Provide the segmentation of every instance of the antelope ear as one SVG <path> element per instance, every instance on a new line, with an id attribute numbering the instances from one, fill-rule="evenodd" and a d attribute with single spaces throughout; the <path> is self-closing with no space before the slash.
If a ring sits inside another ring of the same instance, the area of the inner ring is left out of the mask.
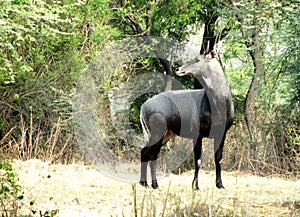
<path id="1" fill-rule="evenodd" d="M 216 56 L 215 50 L 214 52 L 213 49 L 210 53 L 212 58 L 215 58 Z"/>

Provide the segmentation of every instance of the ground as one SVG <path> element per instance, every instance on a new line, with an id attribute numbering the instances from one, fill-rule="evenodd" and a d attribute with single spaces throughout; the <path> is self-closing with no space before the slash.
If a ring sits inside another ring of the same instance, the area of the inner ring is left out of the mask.
<path id="1" fill-rule="evenodd" d="M 67 217 L 74 216 L 78 217 L 109 216 L 115 217 L 146 216 L 250 216 L 300 216 L 300 180 L 275 177 L 259 177 L 238 172 L 223 172 L 223 183 L 226 189 L 216 189 L 215 184 L 215 172 L 200 171 L 199 182 L 200 190 L 195 192 L 191 187 L 193 171 L 178 175 L 172 175 L 159 181 L 160 190 L 147 189 L 137 184 L 126 183 L 117 181 L 102 174 L 94 167 L 81 164 L 64 165 L 47 163 L 36 160 L 23 161 L 15 161 L 14 166 L 19 178 L 19 183 L 23 186 L 24 198 L 20 202 L 19 216 L 46 216 L 47 212 L 54 215 L 56 209 L 58 213 L 54 216 Z M 35 215 L 32 211 L 36 211 Z"/>

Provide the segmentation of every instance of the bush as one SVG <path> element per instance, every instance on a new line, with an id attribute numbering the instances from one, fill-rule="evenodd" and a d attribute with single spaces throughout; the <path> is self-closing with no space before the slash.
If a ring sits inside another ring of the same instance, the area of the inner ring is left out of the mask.
<path id="1" fill-rule="evenodd" d="M 0 204 L 1 210 L 1 216 L 17 216 L 17 210 L 18 208 L 16 204 L 17 200 L 19 200 L 23 198 L 23 193 L 19 192 L 21 191 L 21 186 L 17 184 L 17 176 L 15 172 L 13 170 L 11 163 L 2 156 L 0 158 L 0 171 L 1 175 L 0 182 L 0 196 L 1 206 Z"/>

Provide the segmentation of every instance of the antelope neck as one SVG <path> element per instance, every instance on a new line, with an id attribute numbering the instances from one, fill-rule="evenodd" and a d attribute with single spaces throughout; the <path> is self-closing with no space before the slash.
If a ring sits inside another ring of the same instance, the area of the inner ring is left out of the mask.
<path id="1" fill-rule="evenodd" d="M 230 88 L 228 83 L 224 75 L 220 75 L 213 77 L 208 77 L 204 75 L 202 76 L 197 76 L 197 78 L 204 87 L 205 90 L 207 94 L 211 94 L 213 97 L 220 98 L 228 98 L 230 95 Z"/>

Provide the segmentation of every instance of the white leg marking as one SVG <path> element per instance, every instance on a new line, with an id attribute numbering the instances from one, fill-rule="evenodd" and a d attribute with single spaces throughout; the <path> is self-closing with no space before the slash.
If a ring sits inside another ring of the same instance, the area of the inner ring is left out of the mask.
<path id="1" fill-rule="evenodd" d="M 197 164 L 200 168 L 201 163 L 201 159 L 198 159 Z"/>

